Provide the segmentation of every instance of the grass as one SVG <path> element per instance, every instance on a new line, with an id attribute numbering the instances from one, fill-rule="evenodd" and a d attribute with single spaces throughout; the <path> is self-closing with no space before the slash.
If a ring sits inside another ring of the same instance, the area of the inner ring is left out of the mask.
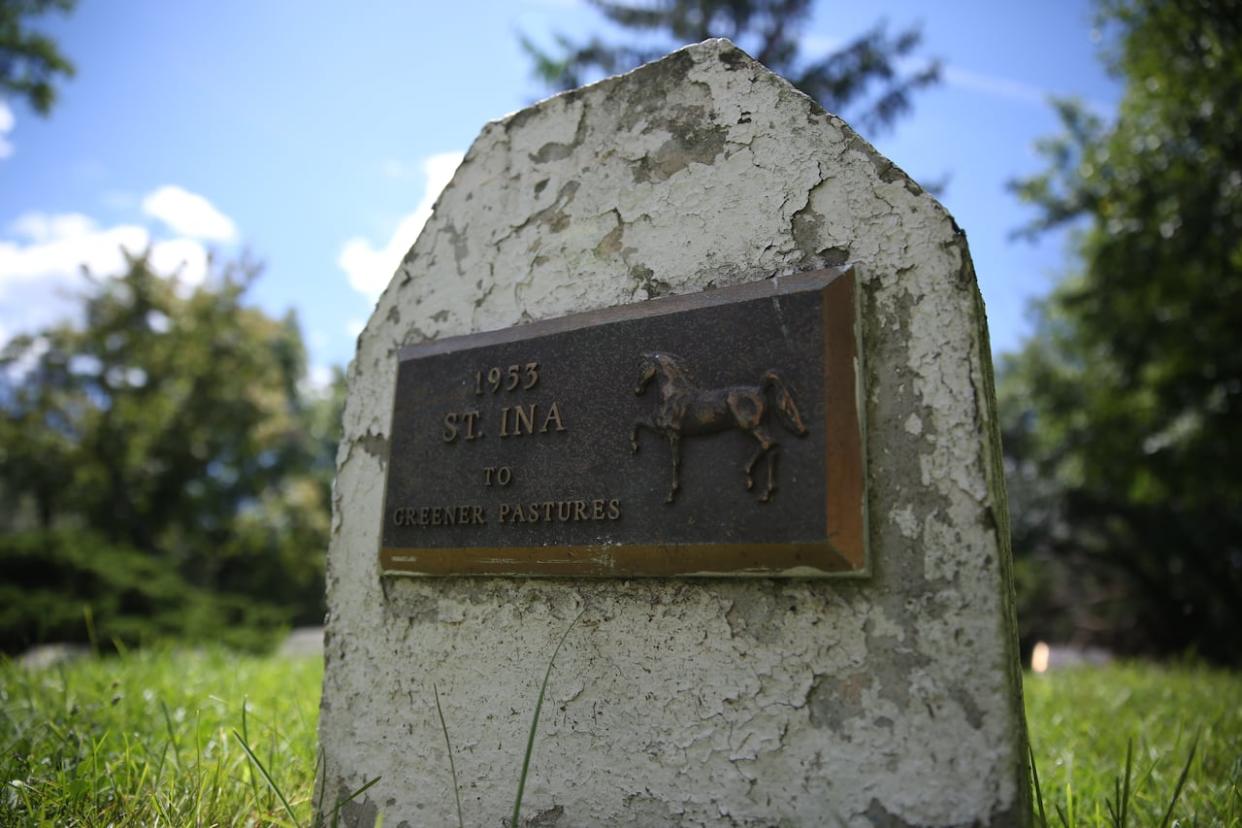
<path id="1" fill-rule="evenodd" d="M 322 668 L 318 659 L 262 658 L 211 651 L 145 651 L 104 659 L 88 658 L 51 670 L 29 672 L 13 664 L 0 664 L 0 825 L 114 826 L 311 825 L 316 767 L 316 719 Z M 1169 825 L 1242 828 L 1242 675 L 1191 667 L 1171 668 L 1131 665 L 1026 677 L 1028 716 L 1048 825 L 1090 828 L 1123 824 L 1139 827 L 1160 826 L 1193 744 L 1196 748 Z M 499 815 L 471 815 L 474 824 L 495 824 Z"/>
<path id="2" fill-rule="evenodd" d="M 1195 667 L 1162 668 L 1150 665 L 1130 664 L 1099 669 L 1081 668 L 1025 677 L 1025 691 L 1029 729 L 1049 826 L 1152 826 L 1169 825 L 1242 828 L 1242 675 Z M 1166 824 L 1164 820 L 1175 791 L 1179 795 Z M 1185 768 L 1185 781 L 1178 792 L 1178 783 Z"/>
<path id="3" fill-rule="evenodd" d="M 198 652 L 143 651 L 110 658 L 87 658 L 50 670 L 30 672 L 7 662 L 0 669 L 0 825 L 72 826 L 307 825 L 311 820 L 311 800 L 316 764 L 316 727 L 322 668 L 321 660 L 264 658 L 214 650 Z"/>

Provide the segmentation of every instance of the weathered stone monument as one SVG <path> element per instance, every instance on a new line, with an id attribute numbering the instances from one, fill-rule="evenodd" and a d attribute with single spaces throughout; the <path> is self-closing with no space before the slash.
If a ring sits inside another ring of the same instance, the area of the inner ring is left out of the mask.
<path id="1" fill-rule="evenodd" d="M 509 814 L 542 672 L 560 637 L 581 612 L 558 657 L 540 723 L 522 812 L 541 825 L 1011 826 L 1027 824 L 1025 739 L 1010 582 L 1007 520 L 985 319 L 964 236 L 941 206 L 843 123 L 725 41 L 706 41 L 619 77 L 549 99 L 483 128 L 358 340 L 338 461 L 328 579 L 329 610 L 321 726 L 326 802 L 381 778 L 343 811 L 350 825 L 456 825 L 453 777 L 434 698 L 439 691 L 467 824 L 497 824 Z"/>

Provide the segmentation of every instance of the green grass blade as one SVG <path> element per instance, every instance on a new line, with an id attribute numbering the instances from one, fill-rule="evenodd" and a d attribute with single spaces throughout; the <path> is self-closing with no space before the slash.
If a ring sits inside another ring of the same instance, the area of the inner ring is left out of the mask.
<path id="1" fill-rule="evenodd" d="M 242 740 L 245 745 L 249 742 L 248 722 L 248 699 L 243 698 L 241 721 L 242 729 Z M 251 787 L 253 800 L 257 808 L 259 805 L 259 794 L 256 781 L 253 772 L 247 774 L 248 779 Z"/>
<path id="2" fill-rule="evenodd" d="M 1121 828 L 1125 828 L 1127 824 L 1129 812 L 1129 803 L 1131 792 L 1131 786 L 1133 766 L 1133 740 L 1131 737 L 1127 742 L 1125 773 L 1122 797 L 1120 804 L 1121 822 Z"/>
<path id="3" fill-rule="evenodd" d="M 176 824 L 173 818 L 166 808 L 163 800 L 158 791 L 153 789 L 151 799 L 154 806 L 166 824 L 171 825 Z"/>
<path id="4" fill-rule="evenodd" d="M 450 770 L 455 796 L 459 828 L 464 828 L 464 821 L 460 797 L 459 785 L 454 762 L 453 751 L 445 719 L 442 710 L 437 686 L 433 682 L 433 690 L 436 708 L 444 737 L 448 754 Z"/>
<path id="5" fill-rule="evenodd" d="M 537 699 L 531 723 L 511 819 L 510 825 L 514 828 L 519 827 L 520 810 L 537 728 L 547 685 L 558 653 L 570 633 L 585 612 L 584 608 L 575 618 L 562 635 L 549 660 Z"/>
<path id="6" fill-rule="evenodd" d="M 220 781 L 224 755 L 224 750 L 218 750 L 216 757 L 215 769 L 211 785 L 211 799 L 208 811 L 209 815 L 216 812 L 221 786 Z"/>
<path id="7" fill-rule="evenodd" d="M 1198 735 L 1192 743 L 1191 748 L 1186 761 L 1177 781 L 1170 803 L 1161 822 L 1161 828 L 1167 828 L 1170 822 L 1175 807 L 1189 774 L 1190 770 L 1198 745 Z"/>
<path id="8" fill-rule="evenodd" d="M 233 734 L 250 760 L 257 768 L 269 786 L 281 803 L 295 826 L 300 824 L 284 794 L 277 785 L 263 764 L 255 754 L 241 734 L 234 728 Z"/>
<path id="9" fill-rule="evenodd" d="M 276 735 L 274 727 L 269 727 L 268 731 L 270 736 L 269 751 L 269 759 L 268 764 L 275 767 L 276 745 Z M 267 808 L 270 811 L 272 807 L 271 793 L 269 789 Z"/>
<path id="10" fill-rule="evenodd" d="M 88 641 L 93 655 L 98 656 L 100 653 L 91 605 L 88 603 L 83 604 L 83 615 L 87 633 Z"/>
<path id="11" fill-rule="evenodd" d="M 1048 824 L 1043 795 L 1038 773 L 1036 760 L 1032 746 L 1028 742 L 1028 752 L 1033 782 L 1034 790 L 1040 823 L 1040 828 L 1048 828 Z"/>
<path id="12" fill-rule="evenodd" d="M 173 749 L 174 763 L 179 771 L 183 771 L 179 755 L 179 747 L 169 711 L 165 702 L 161 699 L 160 704 L 169 738 L 170 743 Z"/>
<path id="13" fill-rule="evenodd" d="M 314 828 L 321 828 L 323 817 L 323 804 L 326 791 L 327 782 L 326 771 L 326 755 L 321 747 L 319 751 L 315 778 L 319 779 L 319 794 L 315 809 Z"/>
<path id="14" fill-rule="evenodd" d="M 204 786 L 204 780 L 202 770 L 201 709 L 195 709 L 194 728 L 195 757 L 193 778 L 194 782 L 194 793 L 195 803 L 194 808 L 196 816 L 196 825 L 201 825 L 202 801 Z"/>

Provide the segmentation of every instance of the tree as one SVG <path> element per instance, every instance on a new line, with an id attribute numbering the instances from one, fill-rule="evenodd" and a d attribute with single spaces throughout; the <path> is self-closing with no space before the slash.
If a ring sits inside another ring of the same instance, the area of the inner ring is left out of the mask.
<path id="1" fill-rule="evenodd" d="M 1061 595 L 1078 632 L 1102 635 L 1113 645 L 1170 652 L 1190 647 L 1217 661 L 1241 662 L 1242 582 L 1242 348 L 1242 116 L 1242 3 L 1237 0 L 1106 0 L 1099 5 L 1099 26 L 1110 35 L 1106 61 L 1126 86 L 1119 112 L 1112 124 L 1067 101 L 1058 104 L 1065 132 L 1041 145 L 1048 171 L 1015 184 L 1019 196 L 1040 209 L 1031 234 L 1073 222 L 1078 266 L 1040 307 L 1037 334 L 1002 369 L 1001 393 L 1018 552 L 1052 567 L 1046 583 Z"/>
<path id="2" fill-rule="evenodd" d="M 195 286 L 153 272 L 146 256 L 139 256 L 117 277 L 94 278 L 83 302 L 82 320 L 13 339 L 0 355 L 0 525 L 9 533 L 61 533 L 85 528 L 106 547 L 164 562 L 192 589 L 281 609 L 283 621 L 304 623 L 321 619 L 323 561 L 329 522 L 330 472 L 339 420 L 340 374 L 329 393 L 308 393 L 305 351 L 295 316 L 276 319 L 242 302 L 259 269 L 243 261 L 217 268 L 208 282 Z M 75 563 L 81 557 L 72 549 L 60 557 Z"/>
<path id="3" fill-rule="evenodd" d="M 521 43 L 532 59 L 536 76 L 552 89 L 571 89 L 597 77 L 628 70 L 682 45 L 724 36 L 750 52 L 759 62 L 782 75 L 832 113 L 848 114 L 867 131 L 887 126 L 909 109 L 911 94 L 939 80 L 939 64 L 930 60 L 912 72 L 904 71 L 900 63 L 912 55 L 922 39 L 916 27 L 890 35 L 884 22 L 837 50 L 810 60 L 803 60 L 800 36 L 811 15 L 811 0 L 661 0 L 639 3 L 587 0 L 612 23 L 645 36 L 640 43 L 611 45 L 596 37 L 579 44 L 562 35 L 555 36 L 559 54 L 543 51 L 525 37 Z"/>
<path id="4" fill-rule="evenodd" d="M 57 76 L 72 77 L 75 68 L 61 53 L 56 43 L 46 35 L 26 29 L 25 22 L 51 11 L 67 13 L 73 10 L 77 0 L 0 0 L 0 92 L 12 93 L 25 98 L 37 113 L 47 116 L 55 100 L 56 92 L 54 84 Z"/>

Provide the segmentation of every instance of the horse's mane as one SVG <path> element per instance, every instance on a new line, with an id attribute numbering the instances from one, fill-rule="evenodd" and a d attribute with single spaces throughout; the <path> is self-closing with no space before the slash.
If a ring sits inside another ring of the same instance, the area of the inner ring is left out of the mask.
<path id="1" fill-rule="evenodd" d="M 674 378 L 679 379 L 691 384 L 696 384 L 695 378 L 693 373 L 682 361 L 679 357 L 665 352 L 658 352 L 659 355 L 663 357 L 668 371 Z"/>

